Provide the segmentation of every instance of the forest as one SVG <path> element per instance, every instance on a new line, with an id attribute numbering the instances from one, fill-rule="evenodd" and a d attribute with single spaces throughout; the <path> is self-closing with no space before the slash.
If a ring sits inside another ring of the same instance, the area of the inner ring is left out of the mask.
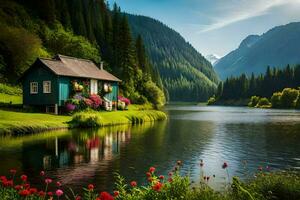
<path id="1" fill-rule="evenodd" d="M 104 60 L 105 69 L 111 72 L 122 80 L 120 87 L 124 96 L 128 97 L 135 103 L 144 103 L 149 101 L 155 105 L 163 105 L 165 102 L 165 96 L 163 92 L 163 86 L 158 72 L 153 68 L 146 52 L 142 37 L 139 35 L 133 38 L 127 17 L 115 3 L 112 8 L 103 0 L 30 0 L 26 1 L 18 0 L 0 0 L 0 23 L 2 31 L 0 33 L 0 70 L 1 82 L 12 84 L 18 84 L 18 79 L 22 74 L 34 61 L 38 57 L 52 57 L 57 54 L 61 54 L 93 60 L 97 64 Z"/>
<path id="2" fill-rule="evenodd" d="M 300 86 L 300 65 L 292 66 L 288 65 L 282 69 L 268 67 L 265 73 L 258 76 L 255 76 L 253 73 L 250 78 L 243 74 L 238 77 L 233 77 L 227 78 L 224 82 L 219 84 L 217 93 L 216 98 L 217 101 L 235 100 L 244 99 L 250 99 L 251 96 L 257 96 L 269 98 L 276 92 L 281 91 L 285 88 L 296 88 Z"/>

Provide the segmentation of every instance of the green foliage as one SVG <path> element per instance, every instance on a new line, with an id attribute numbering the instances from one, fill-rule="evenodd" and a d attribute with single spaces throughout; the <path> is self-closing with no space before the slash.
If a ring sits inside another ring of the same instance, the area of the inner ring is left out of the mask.
<path id="1" fill-rule="evenodd" d="M 271 103 L 273 108 L 280 108 L 281 106 L 281 102 L 282 92 L 276 92 L 272 95 L 271 99 Z"/>
<path id="2" fill-rule="evenodd" d="M 258 103 L 260 99 L 260 97 L 256 96 L 252 96 L 249 103 L 248 104 L 249 107 L 255 107 Z"/>
<path id="3" fill-rule="evenodd" d="M 0 83 L 0 93 L 11 95 L 14 95 L 19 96 L 17 95 L 22 95 L 22 90 L 21 88 L 17 86 L 13 86 L 6 84 L 4 84 Z"/>
<path id="4" fill-rule="evenodd" d="M 149 101 L 153 103 L 155 107 L 160 107 L 164 105 L 166 100 L 163 92 L 156 84 L 151 81 L 147 81 L 145 84 L 145 95 Z"/>
<path id="5" fill-rule="evenodd" d="M 295 107 L 297 99 L 299 95 L 299 91 L 295 89 L 290 88 L 286 88 L 282 91 L 281 102 L 281 107 L 284 108 L 291 108 Z"/>
<path id="6" fill-rule="evenodd" d="M 214 105 L 216 103 L 216 99 L 214 95 L 212 98 L 211 96 L 207 102 L 207 105 Z"/>
<path id="7" fill-rule="evenodd" d="M 256 106 L 254 107 L 263 108 L 270 108 L 271 106 L 271 104 L 268 99 L 264 97 L 265 98 L 260 98 Z"/>

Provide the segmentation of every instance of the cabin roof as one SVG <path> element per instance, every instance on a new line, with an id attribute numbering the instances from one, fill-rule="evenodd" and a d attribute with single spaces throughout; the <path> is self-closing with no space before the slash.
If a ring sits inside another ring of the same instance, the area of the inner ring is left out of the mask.
<path id="1" fill-rule="evenodd" d="M 116 77 L 105 70 L 101 69 L 98 68 L 95 64 L 95 63 L 89 60 L 77 58 L 62 55 L 58 55 L 51 59 L 43 58 L 39 58 L 40 61 L 47 67 L 57 75 L 64 76 L 76 77 L 87 78 L 102 80 L 121 82 L 121 80 Z"/>

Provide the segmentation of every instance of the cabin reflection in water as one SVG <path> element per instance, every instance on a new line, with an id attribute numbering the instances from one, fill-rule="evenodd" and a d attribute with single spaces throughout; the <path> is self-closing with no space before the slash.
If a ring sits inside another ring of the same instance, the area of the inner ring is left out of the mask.
<path id="1" fill-rule="evenodd" d="M 91 134 L 81 135 L 76 137 L 76 135 L 72 135 L 72 138 L 55 138 L 54 140 L 50 140 L 43 144 L 39 143 L 40 148 L 43 155 L 42 157 L 43 169 L 50 169 L 59 167 L 60 168 L 68 166 L 74 166 L 82 164 L 90 164 L 87 166 L 92 166 L 97 163 L 101 161 L 109 161 L 113 160 L 115 156 L 119 155 L 121 146 L 126 144 L 130 140 L 131 136 L 131 132 L 130 129 L 126 131 L 111 132 L 99 137 L 97 134 Z"/>

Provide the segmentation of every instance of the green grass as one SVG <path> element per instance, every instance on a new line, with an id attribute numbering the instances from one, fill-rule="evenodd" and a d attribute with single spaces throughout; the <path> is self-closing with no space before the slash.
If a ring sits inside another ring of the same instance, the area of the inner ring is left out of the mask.
<path id="1" fill-rule="evenodd" d="M 24 134 L 29 133 L 40 132 L 46 130 L 62 128 L 67 128 L 68 126 L 67 122 L 71 120 L 71 116 L 59 116 L 48 114 L 32 113 L 28 113 L 16 112 L 0 110 L 0 134 L 9 133 Z"/>
<path id="2" fill-rule="evenodd" d="M 127 111 L 104 112 L 87 111 L 83 112 L 80 112 L 74 115 L 70 124 L 73 127 L 99 127 L 115 125 L 126 124 L 142 124 L 146 122 L 150 122 L 162 120 L 165 120 L 167 117 L 165 113 L 160 111 L 154 110 L 131 110 Z"/>
<path id="3" fill-rule="evenodd" d="M 0 110 L 0 134 L 23 134 L 39 132 L 55 129 L 63 128 L 86 127 L 97 127 L 117 125 L 126 124 L 141 124 L 147 122 L 151 122 L 159 120 L 163 120 L 167 118 L 166 114 L 160 111 L 152 110 L 134 110 L 124 111 L 104 112 L 88 111 L 77 113 L 72 116 L 66 116 L 46 114 L 36 113 L 29 113 L 8 111 Z"/>
<path id="4" fill-rule="evenodd" d="M 22 104 L 22 96 L 12 95 L 1 93 L 0 94 L 0 103 L 5 104 Z"/>

